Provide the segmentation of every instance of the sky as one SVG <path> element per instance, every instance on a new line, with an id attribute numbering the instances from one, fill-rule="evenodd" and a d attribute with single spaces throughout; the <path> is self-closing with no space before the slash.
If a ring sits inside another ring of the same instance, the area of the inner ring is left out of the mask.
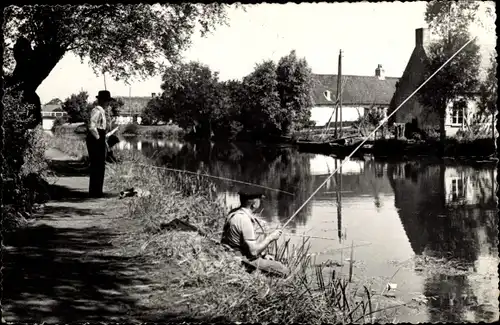
<path id="1" fill-rule="evenodd" d="M 221 80 L 240 79 L 252 72 L 257 63 L 271 59 L 276 62 L 292 50 L 296 50 L 297 55 L 306 59 L 314 74 L 337 74 L 339 49 L 343 50 L 342 71 L 343 75 L 374 75 L 378 63 L 383 66 L 387 77 L 401 77 L 415 45 L 415 29 L 426 27 L 424 19 L 425 2 L 407 2 L 347 3 L 310 3 L 264 4 L 248 5 L 246 11 L 231 6 L 228 11 L 228 26 L 220 26 L 212 33 L 203 38 L 196 34 L 192 40 L 192 45 L 183 55 L 185 61 L 198 61 L 207 65 L 214 71 L 218 71 Z M 92 99 L 99 90 L 104 89 L 104 79 L 102 75 L 95 75 L 89 66 L 71 53 L 67 53 L 37 90 L 43 104 L 54 98 L 64 99 L 82 90 L 87 91 Z M 106 80 L 107 89 L 115 96 L 151 96 L 151 93 L 160 93 L 161 75 L 142 81 L 132 81 L 130 87 L 123 81 L 114 81 L 108 76 Z M 489 33 L 479 27 L 471 31 L 477 37 L 483 53 L 488 53 L 495 48 L 496 38 L 494 31 Z"/>

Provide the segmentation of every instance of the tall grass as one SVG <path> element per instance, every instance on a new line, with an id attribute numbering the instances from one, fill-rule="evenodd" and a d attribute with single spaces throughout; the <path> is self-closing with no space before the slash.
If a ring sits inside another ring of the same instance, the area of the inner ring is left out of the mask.
<path id="1" fill-rule="evenodd" d="M 44 133 L 44 140 L 47 148 L 53 148 L 58 150 L 76 159 L 81 159 L 83 160 L 88 159 L 88 154 L 85 139 L 81 137 L 69 135 L 56 135 L 52 136 Z"/>
<path id="2" fill-rule="evenodd" d="M 130 198 L 128 202 L 128 217 L 136 222 L 137 228 L 129 232 L 124 242 L 131 246 L 130 250 L 148 258 L 167 261 L 182 268 L 182 272 L 168 274 L 165 280 L 172 290 L 184 292 L 186 296 L 180 303 L 189 303 L 193 314 L 213 318 L 223 315 L 229 321 L 252 322 L 272 322 L 289 323 L 296 322 L 319 323 L 371 322 L 374 311 L 371 306 L 373 298 L 369 289 L 357 287 L 339 276 L 334 269 L 321 265 L 315 265 L 309 252 L 309 243 L 306 238 L 300 245 L 292 246 L 289 240 L 273 245 L 267 250 L 292 270 L 288 278 L 269 278 L 259 272 L 247 273 L 241 265 L 241 260 L 218 244 L 216 234 L 220 234 L 227 211 L 222 201 L 217 198 L 215 185 L 209 180 L 201 176 L 174 173 L 150 166 L 141 155 L 120 153 L 122 163 L 108 166 L 106 185 L 117 191 L 132 187 L 150 191 L 150 196 Z M 162 226 L 176 218 L 187 221 L 201 229 L 206 236 L 202 236 L 194 232 L 175 230 L 164 230 Z"/>

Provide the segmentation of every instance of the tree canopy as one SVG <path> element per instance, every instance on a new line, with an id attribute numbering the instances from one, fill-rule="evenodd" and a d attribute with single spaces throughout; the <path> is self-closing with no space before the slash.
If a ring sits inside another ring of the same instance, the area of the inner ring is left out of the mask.
<path id="1" fill-rule="evenodd" d="M 4 11 L 4 59 L 4 74 L 6 74 L 6 86 L 23 91 L 24 101 L 36 105 L 33 113 L 37 116 L 38 124 L 41 120 L 40 101 L 36 93 L 37 88 L 66 53 L 71 52 L 83 59 L 88 57 L 90 65 L 96 73 L 107 73 L 114 78 L 127 81 L 132 78 L 145 78 L 163 71 L 166 66 L 179 63 L 183 51 L 189 47 L 194 32 L 199 29 L 203 35 L 211 31 L 217 26 L 226 22 L 226 4 L 215 3 L 203 4 L 182 2 L 184 3 L 148 4 L 58 5 L 9 6 Z"/>
<path id="2" fill-rule="evenodd" d="M 479 79 L 480 55 L 477 43 L 474 39 L 420 90 L 419 97 L 421 103 L 438 111 L 440 118 L 440 137 L 443 144 L 446 138 L 445 122 L 446 114 L 446 109 L 451 102 L 461 98 L 473 98 L 479 90 Z M 427 4 L 425 18 L 433 34 L 437 36 L 435 41 L 429 46 L 428 59 L 424 76 L 426 80 L 455 53 L 472 38 L 469 32 L 470 25 L 476 21 L 478 5 L 475 1 L 432 1 Z"/>
<path id="3" fill-rule="evenodd" d="M 306 60 L 297 58 L 295 51 L 282 58 L 277 65 L 269 60 L 256 65 L 254 71 L 241 80 L 219 81 L 217 72 L 211 71 L 209 67 L 198 62 L 191 62 L 166 68 L 161 87 L 163 91 L 161 97 L 151 100 L 143 114 L 144 122 L 149 123 L 165 122 L 171 119 L 180 126 L 191 131 L 198 137 L 209 138 L 213 136 L 219 139 L 250 138 L 257 139 L 272 135 L 278 136 L 289 134 L 292 130 L 301 128 L 309 122 L 312 99 L 312 75 Z"/>
<path id="4" fill-rule="evenodd" d="M 72 94 L 70 97 L 66 98 L 62 105 L 62 109 L 67 113 L 69 123 L 86 122 L 89 120 L 90 112 L 92 108 L 92 104 L 88 102 L 88 94 L 85 90 L 77 94 Z"/>

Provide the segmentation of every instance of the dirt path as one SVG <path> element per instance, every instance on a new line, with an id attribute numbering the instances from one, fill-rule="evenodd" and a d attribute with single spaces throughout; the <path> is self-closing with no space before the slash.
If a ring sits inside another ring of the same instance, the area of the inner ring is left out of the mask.
<path id="1" fill-rule="evenodd" d="M 47 203 L 32 225 L 4 238 L 3 255 L 3 295 L 2 300 L 3 318 L 8 322 L 39 322 L 60 323 L 90 321 L 108 321 L 135 322 L 167 320 L 179 315 L 172 312 L 171 302 L 177 299 L 176 295 L 168 290 L 154 274 L 166 273 L 165 266 L 141 259 L 113 244 L 131 225 L 125 218 L 126 204 L 115 195 L 111 194 L 102 199 L 87 199 L 88 177 L 84 175 L 86 166 L 56 150 L 50 149 L 46 154 L 58 176 L 48 181 L 55 183 L 51 187 L 51 201 Z M 158 307 L 158 299 L 165 299 L 164 308 Z M 152 307 L 151 299 L 156 299 L 156 307 Z"/>

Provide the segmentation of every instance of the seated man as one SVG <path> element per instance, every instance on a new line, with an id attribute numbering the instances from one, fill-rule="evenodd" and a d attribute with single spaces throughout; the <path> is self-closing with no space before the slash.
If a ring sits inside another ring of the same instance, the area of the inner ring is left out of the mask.
<path id="1" fill-rule="evenodd" d="M 249 260 L 244 263 L 253 268 L 256 268 L 267 273 L 286 276 L 289 272 L 288 268 L 279 262 L 263 257 L 262 254 L 269 244 L 278 239 L 283 232 L 280 230 L 276 230 L 264 238 L 257 240 L 253 224 L 256 220 L 254 213 L 260 206 L 261 200 L 264 196 L 261 194 L 254 194 L 240 193 L 241 206 L 231 211 L 228 216 L 224 226 L 221 243 L 225 246 L 240 253 Z"/>

